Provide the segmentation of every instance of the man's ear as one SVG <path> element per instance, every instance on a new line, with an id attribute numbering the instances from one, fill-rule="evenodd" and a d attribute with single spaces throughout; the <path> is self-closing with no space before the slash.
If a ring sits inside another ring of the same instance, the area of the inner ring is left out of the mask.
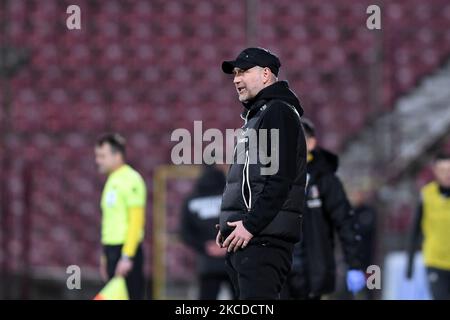
<path id="1" fill-rule="evenodd" d="M 271 77 L 271 70 L 267 67 L 266 66 L 263 70 L 263 74 L 264 84 L 268 83 L 270 81 Z"/>
<path id="2" fill-rule="evenodd" d="M 313 149 L 315 149 L 317 145 L 317 141 L 316 137 L 312 137 L 312 145 Z"/>
<path id="3" fill-rule="evenodd" d="M 432 165 L 431 170 L 432 168 L 432 172 L 435 177 L 438 175 L 438 171 L 436 162 L 435 161 Z"/>
<path id="4" fill-rule="evenodd" d="M 310 152 L 316 148 L 317 144 L 317 139 L 314 137 L 307 137 L 306 141 L 308 150 Z"/>

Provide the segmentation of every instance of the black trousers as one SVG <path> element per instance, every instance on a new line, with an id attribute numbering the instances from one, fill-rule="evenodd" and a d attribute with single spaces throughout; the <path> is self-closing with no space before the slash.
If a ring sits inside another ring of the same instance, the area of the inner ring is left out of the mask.
<path id="1" fill-rule="evenodd" d="M 272 300 L 279 299 L 281 290 L 291 268 L 292 261 L 293 245 L 287 242 L 281 241 L 260 240 L 255 238 L 251 240 L 248 246 L 244 249 L 240 249 L 234 253 L 227 253 L 226 260 L 227 271 L 234 287 L 236 296 L 241 300 L 259 299 L 264 300 Z"/>
<path id="2" fill-rule="evenodd" d="M 450 300 L 450 271 L 436 268 L 428 267 L 427 270 L 427 275 L 430 288 L 432 296 L 434 300 Z"/>
<path id="3" fill-rule="evenodd" d="M 210 274 L 200 274 L 199 279 L 200 285 L 199 300 L 217 300 L 219 291 L 222 283 L 227 283 L 230 287 L 233 297 L 234 295 L 234 289 L 229 277 L 227 273 L 214 273 Z"/>
<path id="4" fill-rule="evenodd" d="M 322 295 L 313 295 L 309 293 L 309 289 L 308 282 L 305 275 L 294 271 L 291 271 L 287 277 L 287 279 L 282 289 L 280 296 L 282 300 L 320 300 Z"/>
<path id="5" fill-rule="evenodd" d="M 133 268 L 125 278 L 127 286 L 129 296 L 130 300 L 142 300 L 144 297 L 144 285 L 143 262 L 144 261 L 143 256 L 142 247 L 140 244 L 133 259 Z M 122 253 L 122 245 L 104 245 L 103 248 L 106 259 L 107 264 L 107 268 L 108 278 L 110 279 L 114 277 L 116 267 L 118 262 L 121 257 Z"/>

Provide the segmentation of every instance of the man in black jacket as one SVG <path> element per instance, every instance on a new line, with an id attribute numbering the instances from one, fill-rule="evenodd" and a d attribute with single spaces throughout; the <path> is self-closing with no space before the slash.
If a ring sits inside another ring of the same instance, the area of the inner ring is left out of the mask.
<path id="1" fill-rule="evenodd" d="M 199 298 L 202 300 L 213 300 L 217 299 L 220 287 L 222 283 L 228 283 L 234 291 L 225 268 L 225 259 L 226 249 L 217 247 L 215 240 L 216 235 L 215 229 L 220 211 L 221 198 L 225 185 L 225 174 L 226 166 L 222 165 L 205 166 L 200 176 L 196 182 L 193 192 L 186 198 L 183 207 L 181 229 L 181 235 L 184 242 L 197 252 L 199 256 L 197 266 L 199 278 Z"/>
<path id="2" fill-rule="evenodd" d="M 335 279 L 334 234 L 337 232 L 346 262 L 349 268 L 347 275 L 347 285 L 350 291 L 355 293 L 365 286 L 365 274 L 361 271 L 362 267 L 360 245 L 362 237 L 358 232 L 358 224 L 341 182 L 336 175 L 338 164 L 337 156 L 317 146 L 314 127 L 310 120 L 302 119 L 302 125 L 305 132 L 308 153 L 307 164 L 308 181 L 306 192 L 306 212 L 303 219 L 303 234 L 302 241 L 296 245 L 294 252 L 294 260 L 293 267 L 283 292 L 283 298 L 304 299 L 320 299 L 321 295 L 333 292 L 335 288 Z"/>
<path id="3" fill-rule="evenodd" d="M 245 122 L 239 135 L 233 162 L 230 168 L 222 201 L 220 220 L 220 230 L 217 235 L 217 242 L 219 246 L 227 248 L 226 264 L 239 299 L 278 299 L 282 286 L 291 267 L 293 245 L 300 239 L 301 217 L 304 206 L 304 194 L 306 179 L 306 144 L 300 121 L 303 111 L 296 95 L 290 90 L 287 81 L 278 81 L 278 72 L 281 65 L 279 59 L 267 50 L 260 48 L 248 48 L 239 54 L 236 60 L 223 62 L 222 69 L 226 74 L 234 74 L 234 84 L 239 98 L 245 109 L 242 116 Z M 266 142 L 259 138 L 257 143 L 251 139 L 264 132 L 269 133 Z M 264 152 L 275 162 L 268 164 L 263 157 Z M 270 167 L 278 169 L 273 171 L 265 170 Z"/>

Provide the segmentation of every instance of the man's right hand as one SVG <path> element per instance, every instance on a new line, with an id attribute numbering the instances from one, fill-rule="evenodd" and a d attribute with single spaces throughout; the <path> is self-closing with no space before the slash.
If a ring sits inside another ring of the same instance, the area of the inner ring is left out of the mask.
<path id="1" fill-rule="evenodd" d="M 105 256 L 101 256 L 100 261 L 100 265 L 99 270 L 101 278 L 104 282 L 107 282 L 108 280 L 107 265 L 106 261 L 106 257 Z"/>

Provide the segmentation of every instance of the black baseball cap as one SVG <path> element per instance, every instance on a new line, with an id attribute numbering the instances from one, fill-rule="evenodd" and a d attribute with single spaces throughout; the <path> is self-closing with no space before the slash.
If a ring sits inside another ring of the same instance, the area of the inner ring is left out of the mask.
<path id="1" fill-rule="evenodd" d="M 222 68 L 223 72 L 228 74 L 232 74 L 234 68 L 239 68 L 245 70 L 249 69 L 256 66 L 264 67 L 268 67 L 276 77 L 278 75 L 279 69 L 281 65 L 279 58 L 268 50 L 263 48 L 257 47 L 259 48 L 248 48 L 242 51 L 235 60 L 225 61 L 222 64 Z"/>

